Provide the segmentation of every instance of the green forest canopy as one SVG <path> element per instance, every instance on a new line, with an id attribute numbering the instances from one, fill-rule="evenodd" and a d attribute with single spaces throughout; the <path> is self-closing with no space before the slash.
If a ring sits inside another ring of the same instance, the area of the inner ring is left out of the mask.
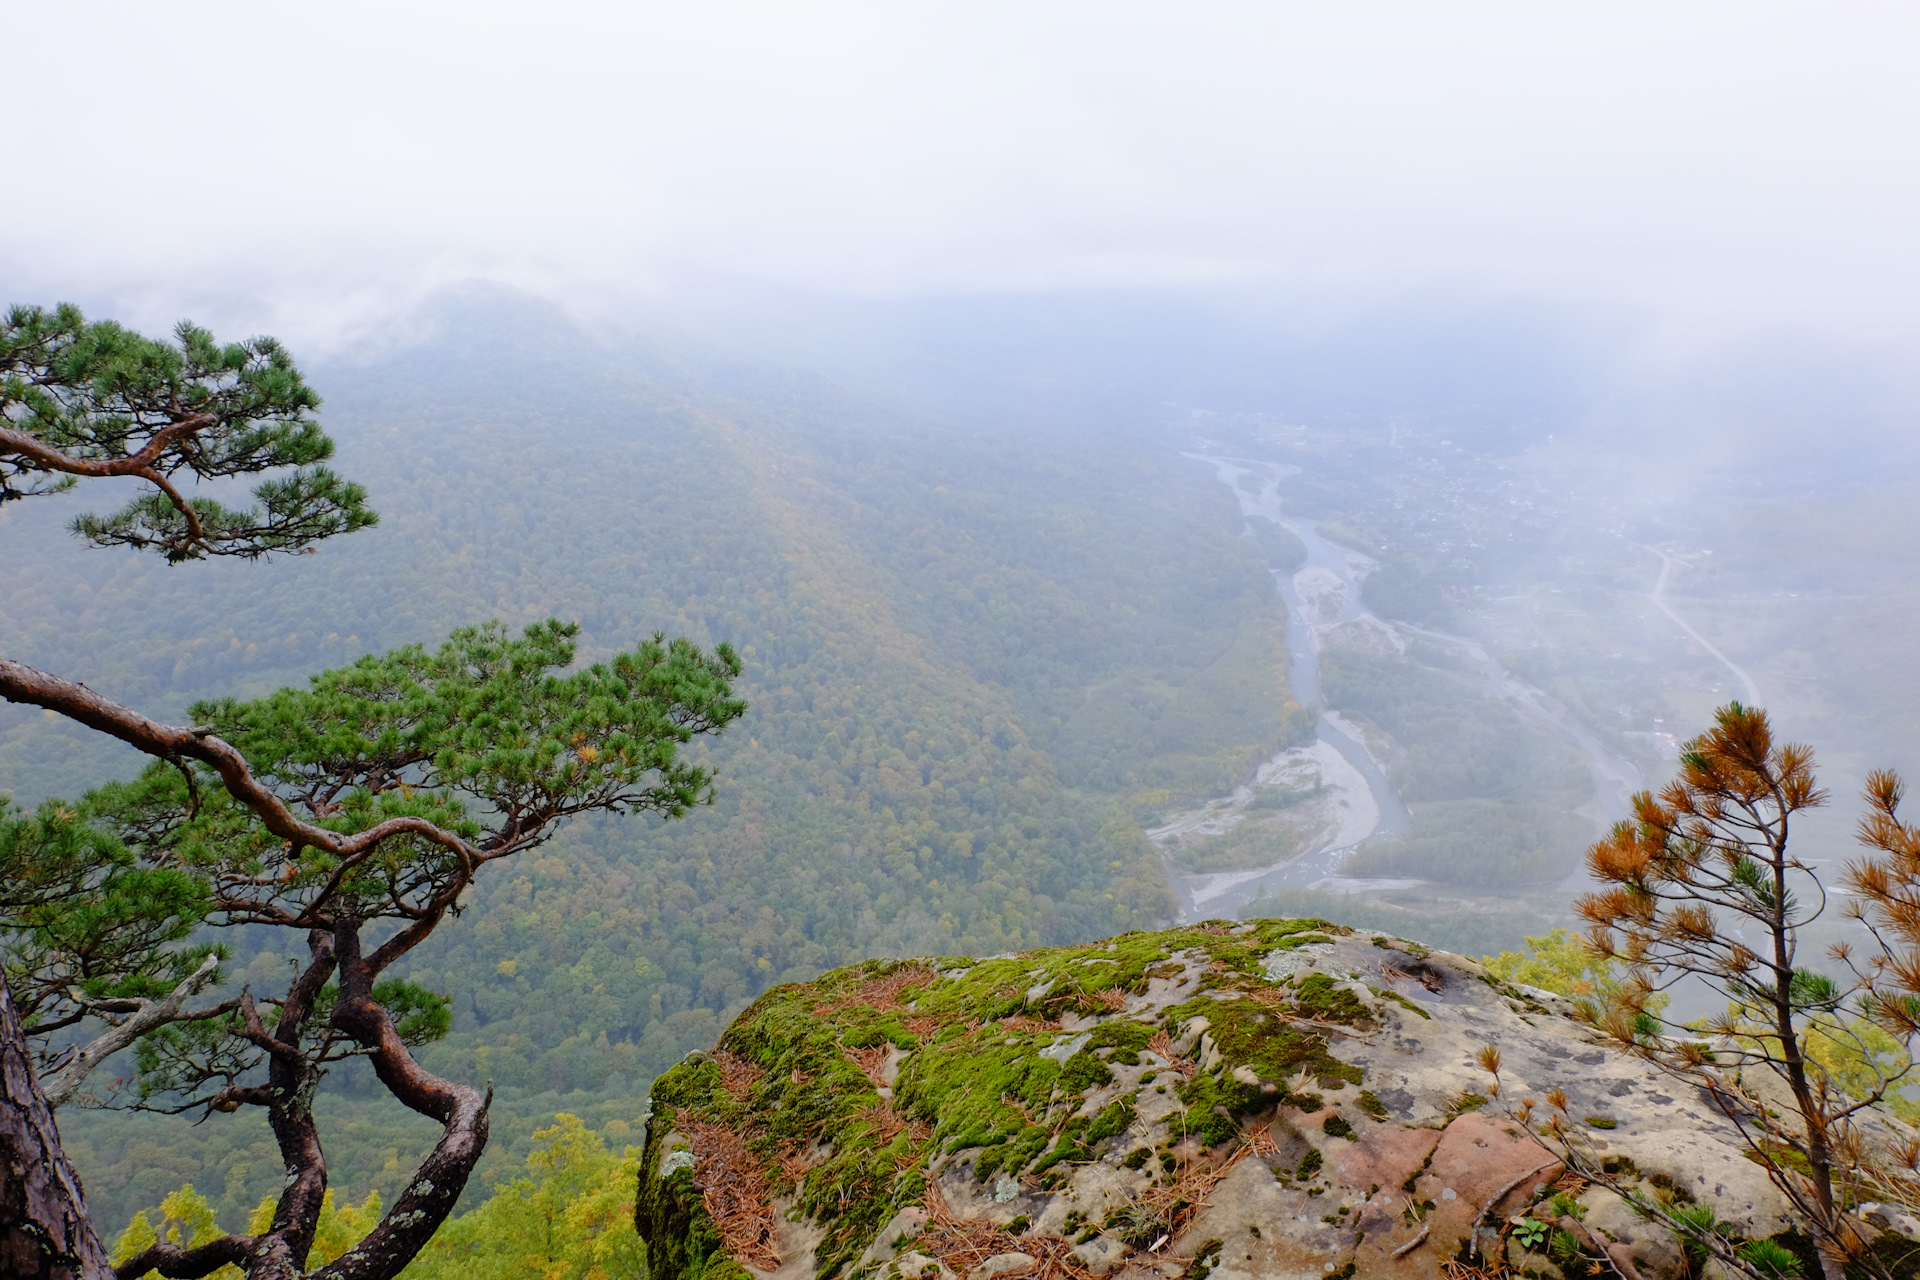
<path id="1" fill-rule="evenodd" d="M 8 533 L 51 547 L 51 572 L 0 566 L 0 652 L 65 670 L 149 714 L 175 714 L 201 696 L 257 696 L 315 670 L 481 620 L 580 619 L 583 659 L 594 660 L 655 629 L 742 646 L 749 718 L 713 752 L 722 780 L 717 806 L 681 824 L 584 822 L 477 887 L 462 918 L 414 955 L 404 976 L 453 995 L 454 1032 L 422 1056 L 436 1073 L 496 1084 L 495 1141 L 481 1180 L 523 1162 L 534 1127 L 565 1108 L 595 1127 L 635 1119 L 647 1083 L 766 986 L 875 954 L 994 953 L 1158 923 L 1172 914 L 1164 877 L 1129 814 L 1139 790 L 1213 794 L 1304 726 L 1286 711 L 1284 617 L 1226 490 L 1150 443 L 944 422 L 853 396 L 809 377 L 667 366 L 593 344 L 551 316 L 496 304 L 459 315 L 441 342 L 374 365 L 313 370 L 344 471 L 367 479 L 382 525 L 266 573 L 246 564 L 199 565 L 192 581 L 158 566 L 85 553 L 49 530 L 70 512 L 5 511 Z M 112 1225 L 192 1180 L 235 1228 L 279 1173 L 265 1129 L 71 1110 L 61 1123 L 101 1221 Z M 432 1131 L 377 1095 L 344 1067 L 329 1156 L 341 1195 L 394 1194 Z M 35 712 L 0 710 L 0 786 L 26 802 L 132 769 L 122 754 Z M 274 943 L 254 935 L 235 960 L 237 984 L 285 965 Z"/>
<path id="2" fill-rule="evenodd" d="M 328 666 L 487 619 L 578 618 L 590 662 L 657 628 L 746 646 L 749 719 L 721 748 L 721 804 L 678 830 L 586 823 L 474 893 L 467 916 L 419 956 L 410 976 L 453 995 L 457 1022 L 433 1066 L 501 1083 L 493 1146 L 468 1206 L 539 1153 L 534 1129 L 572 1111 L 617 1149 L 634 1130 L 648 1079 L 769 983 L 868 955 L 1079 940 L 1170 909 L 1137 819 L 1221 789 L 1260 753 L 1307 730 L 1286 705 L 1284 625 L 1264 567 L 1293 569 L 1303 548 L 1276 525 L 1245 539 L 1229 493 L 1171 449 L 1165 395 L 1133 408 L 1147 432 L 1076 410 L 1072 395 L 964 362 L 888 382 L 961 409 L 941 418 L 804 375 L 631 342 L 606 344 L 520 298 L 468 293 L 437 302 L 426 341 L 362 362 L 310 368 L 346 473 L 367 480 L 383 526 L 269 571 L 218 563 L 185 575 L 82 550 L 57 535 L 72 510 L 0 510 L 0 536 L 52 549 L 44 577 L 0 562 L 0 652 L 62 669 L 153 715 L 179 715 L 196 697 L 259 696 Z M 1544 473 L 1335 415 L 1309 432 L 1252 414 L 1192 418 L 1211 437 L 1302 465 L 1281 487 L 1289 510 L 1380 562 L 1363 593 L 1376 613 L 1446 628 L 1460 606 L 1487 622 L 1500 592 L 1569 585 L 1563 609 L 1524 596 L 1527 630 L 1498 656 L 1602 733 L 1667 717 L 1724 676 L 1712 658 L 1682 654 L 1647 608 L 1648 553 L 1593 538 L 1622 519 L 1614 499 L 1572 511 Z M 1589 792 L 1571 753 L 1482 690 L 1476 674 L 1412 645 L 1404 663 L 1337 642 L 1322 656 L 1325 687 L 1355 721 L 1389 734 L 1387 770 L 1415 808 L 1407 839 L 1373 848 L 1349 870 L 1499 884 L 1545 872 L 1581 840 L 1565 811 Z M 194 1181 L 227 1227 L 241 1227 L 278 1167 L 265 1131 L 69 1109 L 61 1117 L 104 1228 Z M 1731 651 L 1805 642 L 1795 608 L 1819 614 L 1821 645 L 1855 646 L 1802 711 L 1869 724 L 1897 745 L 1902 666 L 1870 644 L 1900 628 L 1857 625 L 1911 602 L 1778 604 L 1761 639 L 1716 638 Z M 367 1193 L 391 1196 L 432 1134 L 348 1071 L 322 1103 L 343 1222 Z M 0 790 L 27 802 L 135 770 L 133 757 L 39 714 L 0 706 Z M 1746 545 L 1747 588 L 1832 587 L 1832 529 L 1798 544 L 1806 513 L 1789 501 L 1767 510 L 1768 543 L 1734 520 L 1705 543 Z M 1248 909 L 1407 931 L 1408 907 L 1284 889 Z M 1467 909 L 1438 913 L 1419 905 L 1422 937 L 1467 953 L 1514 946 L 1519 920 Z M 240 982 L 284 963 L 258 936 L 241 947 Z M 1838 526 L 1856 521 L 1853 497 L 1832 507 Z M 1642 540 L 1674 536 L 1663 513 Z"/>

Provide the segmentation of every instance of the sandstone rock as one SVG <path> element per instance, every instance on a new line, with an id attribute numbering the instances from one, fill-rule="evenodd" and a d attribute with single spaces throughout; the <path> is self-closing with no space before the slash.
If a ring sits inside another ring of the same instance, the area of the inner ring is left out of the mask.
<path id="1" fill-rule="evenodd" d="M 1624 1245 L 1630 1258 L 1644 1280 L 1679 1280 L 1687 1275 L 1686 1257 L 1680 1241 L 1670 1229 L 1643 1216 L 1614 1192 L 1595 1188 L 1581 1199 L 1588 1208 L 1583 1225 L 1598 1238 Z"/>
<path id="2" fill-rule="evenodd" d="M 1457 1117 L 1442 1133 L 1427 1169 L 1416 1181 L 1414 1195 L 1435 1202 L 1436 1231 L 1444 1228 L 1452 1238 L 1469 1238 L 1482 1217 L 1500 1221 L 1515 1207 L 1531 1202 L 1548 1187 L 1563 1169 L 1561 1161 L 1543 1143 L 1509 1119 L 1470 1112 Z"/>
<path id="3" fill-rule="evenodd" d="M 954 1275 L 936 1260 L 915 1250 L 909 1250 L 893 1258 L 888 1274 L 896 1275 L 902 1280 L 943 1280 Z"/>
<path id="4" fill-rule="evenodd" d="M 1567 1280 L 1564 1271 L 1550 1259 L 1544 1248 L 1526 1249 L 1518 1239 L 1510 1237 L 1507 1241 L 1505 1255 L 1508 1265 L 1514 1273 L 1528 1280 Z"/>
<path id="5" fill-rule="evenodd" d="M 1120 1243 L 1102 1236 L 1074 1247 L 1073 1254 L 1078 1263 L 1096 1275 L 1105 1275 L 1123 1265 L 1133 1251 Z"/>
<path id="6" fill-rule="evenodd" d="M 870 963 L 768 992 L 734 1023 L 713 1055 L 694 1055 L 657 1081 L 635 1215 L 658 1280 L 696 1280 L 727 1259 L 719 1214 L 753 1214 L 752 1198 L 707 1202 L 698 1156 L 665 1158 L 678 1135 L 727 1131 L 761 1154 L 781 1279 L 963 1280 L 1086 1272 L 1119 1280 L 1161 1280 L 1207 1272 L 1209 1280 L 1436 1277 L 1443 1262 L 1474 1254 L 1544 1280 L 1586 1275 L 1604 1248 L 1646 1280 L 1677 1280 L 1688 1273 L 1680 1240 L 1603 1187 L 1575 1183 L 1579 1204 L 1543 1203 L 1563 1170 L 1561 1149 L 1519 1123 L 1517 1101 L 1564 1090 L 1571 1124 L 1593 1115 L 1614 1123 L 1588 1136 L 1627 1186 L 1708 1207 L 1742 1236 L 1767 1237 L 1792 1224 L 1790 1209 L 1723 1118 L 1667 1076 L 1604 1043 L 1545 992 L 1503 984 L 1470 960 L 1307 920 L 1183 928 L 993 959 Z M 1507 1234 L 1525 1212 L 1548 1220 L 1588 1257 L 1563 1267 Z M 755 1082 L 737 1097 L 721 1084 L 729 1055 L 758 1069 Z M 1491 1043 L 1501 1051 L 1499 1089 L 1476 1058 Z M 1916 1225 L 1884 1208 L 1885 1230 Z"/>
<path id="7" fill-rule="evenodd" d="M 1439 1129 L 1379 1126 L 1343 1150 L 1335 1158 L 1340 1180 L 1348 1187 L 1368 1187 L 1370 1196 L 1375 1189 L 1407 1188 L 1426 1166 L 1442 1136 Z"/>
<path id="8" fill-rule="evenodd" d="M 1863 1221 L 1883 1231 L 1892 1231 L 1910 1240 L 1920 1241 L 1920 1218 L 1900 1207 L 1875 1203 L 1868 1203 L 1860 1206 L 1856 1212 Z"/>

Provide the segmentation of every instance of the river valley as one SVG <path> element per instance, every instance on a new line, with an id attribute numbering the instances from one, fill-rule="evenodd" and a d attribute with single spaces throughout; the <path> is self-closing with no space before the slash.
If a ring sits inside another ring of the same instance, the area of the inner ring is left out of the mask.
<path id="1" fill-rule="evenodd" d="M 1365 844 L 1403 839 L 1410 827 L 1410 809 L 1388 775 L 1394 744 L 1376 729 L 1361 726 L 1328 703 L 1323 686 L 1320 655 L 1333 636 L 1414 661 L 1408 650 L 1415 644 L 1448 652 L 1482 675 L 1485 690 L 1578 751 L 1592 778 L 1592 798 L 1575 812 L 1598 829 L 1627 815 L 1630 796 L 1645 785 L 1640 768 L 1611 749 L 1546 692 L 1511 673 L 1479 640 L 1378 617 L 1365 606 L 1360 584 L 1376 566 L 1372 558 L 1324 537 L 1317 523 L 1285 512 L 1278 488 L 1293 466 L 1191 453 L 1235 493 L 1244 517 L 1271 522 L 1299 540 L 1305 559 L 1295 570 L 1273 570 L 1274 583 L 1288 610 L 1289 679 L 1296 699 L 1316 714 L 1314 742 L 1277 753 L 1242 787 L 1193 809 L 1165 816 L 1146 832 L 1167 861 L 1169 877 L 1186 920 L 1233 915 L 1265 890 L 1284 887 L 1350 894 L 1376 894 L 1419 889 L 1422 880 L 1343 876 L 1351 853 Z M 1246 865 L 1263 845 L 1276 855 L 1269 861 Z M 1583 878 L 1578 866 L 1568 866 L 1563 889 Z M 1255 828 L 1267 829 L 1265 842 L 1250 838 Z"/>

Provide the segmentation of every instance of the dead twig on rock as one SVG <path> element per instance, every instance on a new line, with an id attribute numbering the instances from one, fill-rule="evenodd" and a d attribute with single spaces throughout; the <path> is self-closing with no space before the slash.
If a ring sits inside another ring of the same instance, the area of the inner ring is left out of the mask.
<path id="1" fill-rule="evenodd" d="M 1392 1252 L 1389 1257 L 1396 1260 L 1411 1252 L 1427 1241 L 1430 1231 L 1430 1224 L 1423 1223 L 1418 1233 L 1410 1240 Z"/>
<path id="2" fill-rule="evenodd" d="M 1484 1227 L 1489 1217 L 1504 1198 L 1529 1180 L 1551 1169 L 1562 1166 L 1562 1162 L 1556 1159 L 1517 1176 L 1501 1186 L 1486 1202 L 1475 1217 L 1470 1238 L 1470 1253 L 1485 1257 L 1481 1245 L 1481 1238 Z M 1496 1231 L 1495 1239 L 1499 1238 Z"/>

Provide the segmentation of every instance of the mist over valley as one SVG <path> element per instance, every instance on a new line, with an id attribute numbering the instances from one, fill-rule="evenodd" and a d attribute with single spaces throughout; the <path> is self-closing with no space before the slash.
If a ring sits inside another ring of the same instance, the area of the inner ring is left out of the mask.
<path id="1" fill-rule="evenodd" d="M 1920 1276 L 1920 831 L 1901 807 L 1920 760 L 1920 333 L 1914 17 L 1883 7 L 1194 6 L 520 5 L 160 9 L 113 1 L 9 14 L 10 84 L 33 131 L 0 233 L 0 1264 L 46 1280 L 511 1280 L 1457 1280 Z"/>
<path id="2" fill-rule="evenodd" d="M 56 571 L 13 564 L 0 646 L 166 719 L 205 695 L 256 696 L 312 672 L 486 617 L 579 619 L 585 661 L 656 629 L 742 645 L 748 718 L 709 749 L 721 781 L 715 805 L 678 824 L 582 819 L 467 899 L 467 928 L 410 956 L 407 975 L 453 996 L 452 1034 L 423 1051 L 436 1070 L 493 1079 L 501 1128 L 484 1170 L 519 1163 L 533 1128 L 556 1109 L 632 1124 L 636 1092 L 771 986 L 873 955 L 993 954 L 1220 916 L 1318 915 L 1479 955 L 1570 924 L 1584 847 L 1672 769 L 1678 746 L 1724 701 L 1757 697 L 1791 734 L 1817 743 L 1836 792 L 1906 752 L 1916 695 L 1894 653 L 1917 607 L 1904 571 L 1909 487 L 1896 478 L 1800 468 L 1792 451 L 1721 461 L 1699 437 L 1611 451 L 1574 393 L 1512 353 L 1399 369 L 1371 333 L 1316 344 L 1321 391 L 1287 386 L 1274 372 L 1303 357 L 1271 332 L 1243 330 L 1215 406 L 1159 398 L 1200 378 L 1177 346 L 1159 367 L 1106 334 L 1055 337 L 1068 354 L 1040 384 L 994 335 L 1039 323 L 1024 299 L 957 305 L 983 341 L 948 352 L 952 318 L 864 381 L 853 342 L 836 362 L 718 352 L 682 332 L 593 333 L 550 304 L 508 290 L 450 290 L 411 323 L 425 338 L 316 366 L 343 469 L 365 477 L 384 514 L 380 528 L 278 566 L 219 562 L 186 572 L 64 542 L 77 498 L 1 512 L 9 536 L 48 545 Z M 223 1213 L 250 1205 L 275 1176 L 263 1129 L 203 1136 L 176 1121 L 80 1112 L 65 1121 L 109 1217 L 214 1169 Z M 0 786 L 26 805 L 128 773 L 133 754 L 31 708 L 0 711 Z M 347 1065 L 335 1177 L 391 1198 L 412 1168 L 398 1135 L 433 1136 Z M 1803 837 L 1827 861 L 1849 857 L 1849 818 L 1838 811 Z M 240 944 L 233 984 L 286 964 L 265 936 Z M 1456 400 L 1462 386 L 1532 391 Z"/>

